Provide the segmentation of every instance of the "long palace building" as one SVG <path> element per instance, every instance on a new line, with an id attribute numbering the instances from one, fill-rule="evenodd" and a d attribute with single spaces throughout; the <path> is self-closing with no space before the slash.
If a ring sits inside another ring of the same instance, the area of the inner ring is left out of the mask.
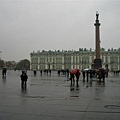
<path id="1" fill-rule="evenodd" d="M 93 62 L 95 58 L 95 51 L 84 49 L 84 50 L 80 48 L 78 51 L 70 50 L 65 50 L 59 51 L 61 50 L 55 51 L 57 50 L 53 51 L 49 50 L 49 51 L 42 50 L 42 51 L 33 52 L 30 54 L 31 60 L 30 69 L 33 70 L 33 69 L 40 70 L 49 69 L 53 70 L 70 69 L 77 68 L 81 70 L 87 68 L 88 68 L 92 69 L 93 63 L 95 62 Z M 106 51 L 104 49 L 100 51 L 101 53 L 100 58 L 101 56 L 102 63 L 102 67 L 105 68 L 108 66 L 109 71 L 120 70 L 120 48 L 118 49 L 116 50 L 115 48 L 113 51 L 113 49 Z"/>

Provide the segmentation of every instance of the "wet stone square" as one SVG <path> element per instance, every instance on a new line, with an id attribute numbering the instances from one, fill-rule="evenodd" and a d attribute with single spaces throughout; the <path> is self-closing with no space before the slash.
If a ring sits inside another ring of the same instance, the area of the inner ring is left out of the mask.
<path id="1" fill-rule="evenodd" d="M 108 78 L 106 78 L 105 83 L 101 82 L 100 84 L 96 78 L 93 78 L 92 82 L 88 81 L 89 82 L 83 82 L 82 75 L 80 76 L 79 85 L 80 86 L 73 85 L 75 86 L 70 87 L 70 82 L 66 75 L 62 75 L 58 76 L 57 71 L 52 71 L 51 76 L 49 73 L 48 75 L 43 73 L 41 77 L 39 70 L 38 72 L 37 70 L 37 75 L 35 77 L 32 71 L 27 71 L 28 79 L 27 84 L 27 88 L 22 90 L 21 85 L 21 81 L 20 79 L 21 71 L 16 71 L 8 70 L 5 78 L 3 78 L 1 74 L 0 79 L 0 120 L 119 120 L 120 118 L 120 76 L 118 75 L 114 76 L 114 74 L 110 72 Z"/>

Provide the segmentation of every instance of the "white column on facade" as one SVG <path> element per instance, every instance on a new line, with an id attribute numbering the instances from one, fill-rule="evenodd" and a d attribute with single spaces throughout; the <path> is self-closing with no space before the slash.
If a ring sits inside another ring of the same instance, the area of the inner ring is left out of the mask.
<path id="1" fill-rule="evenodd" d="M 81 71 L 83 68 L 83 59 L 81 55 Z"/>
<path id="2" fill-rule="evenodd" d="M 56 57 L 55 55 L 54 63 L 56 63 Z"/>
<path id="3" fill-rule="evenodd" d="M 40 57 L 38 57 L 38 62 L 37 67 L 38 65 L 38 71 L 40 68 Z"/>
<path id="4" fill-rule="evenodd" d="M 62 65 L 62 69 L 64 69 L 64 65 Z"/>
<path id="5" fill-rule="evenodd" d="M 32 70 L 32 58 L 31 56 L 30 63 L 30 70 Z"/>
<path id="6" fill-rule="evenodd" d="M 73 65 L 73 54 L 71 57 L 71 62 Z"/>
<path id="7" fill-rule="evenodd" d="M 74 58 L 75 63 L 76 65 L 76 54 Z"/>
<path id="8" fill-rule="evenodd" d="M 50 69 L 53 69 L 53 67 L 51 63 L 50 65 Z"/>
<path id="9" fill-rule="evenodd" d="M 62 54 L 62 69 L 64 69 L 64 54 Z"/>
<path id="10" fill-rule="evenodd" d="M 50 57 L 48 55 L 48 62 L 50 62 Z"/>
<path id="11" fill-rule="evenodd" d="M 79 56 L 77 56 L 77 61 L 78 59 L 77 63 L 79 64 Z"/>
<path id="12" fill-rule="evenodd" d="M 62 64 L 64 64 L 64 55 L 62 55 Z"/>
<path id="13" fill-rule="evenodd" d="M 45 69 L 48 69 L 48 65 L 46 63 L 45 65 Z"/>
<path id="14" fill-rule="evenodd" d="M 82 56 L 81 55 L 81 64 L 83 60 Z"/>
<path id="15" fill-rule="evenodd" d="M 53 55 L 52 57 L 52 61 L 51 61 L 53 64 Z"/>
<path id="16" fill-rule="evenodd" d="M 45 69 L 48 69 L 47 65 L 48 61 L 48 56 L 46 54 L 45 59 Z"/>
<path id="17" fill-rule="evenodd" d="M 110 56 L 108 56 L 108 62 L 110 65 Z"/>
<path id="18" fill-rule="evenodd" d="M 71 68 L 69 69 L 73 69 L 73 55 L 71 55 Z"/>
<path id="19" fill-rule="evenodd" d="M 92 62 L 92 57 L 90 53 L 89 60 L 89 64 L 93 63 Z"/>
<path id="20" fill-rule="evenodd" d="M 91 69 L 91 65 L 89 63 L 89 69 Z"/>
<path id="21" fill-rule="evenodd" d="M 71 55 L 71 63 L 73 66 L 73 55 Z"/>
<path id="22" fill-rule="evenodd" d="M 47 55 L 45 58 L 45 63 L 47 63 Z"/>
<path id="23" fill-rule="evenodd" d="M 73 69 L 73 64 L 71 64 L 71 69 Z"/>
<path id="24" fill-rule="evenodd" d="M 106 61 L 106 56 L 104 54 L 103 59 L 104 64 Z"/>
<path id="25" fill-rule="evenodd" d="M 109 53 L 108 56 L 108 62 L 109 66 L 108 67 L 110 71 L 112 68 L 112 66 L 110 62 L 111 62 Z"/>
<path id="26" fill-rule="evenodd" d="M 79 69 L 79 65 L 77 63 L 76 68 Z"/>
<path id="27" fill-rule="evenodd" d="M 118 64 L 120 61 L 120 56 L 118 54 Z"/>
<path id="28" fill-rule="evenodd" d="M 119 66 L 120 68 L 119 64 L 120 60 L 119 62 L 119 54 L 118 56 L 118 70 L 120 70 L 120 69 Z"/>
<path id="29" fill-rule="evenodd" d="M 80 69 L 79 64 L 79 56 L 77 56 L 77 69 Z"/>

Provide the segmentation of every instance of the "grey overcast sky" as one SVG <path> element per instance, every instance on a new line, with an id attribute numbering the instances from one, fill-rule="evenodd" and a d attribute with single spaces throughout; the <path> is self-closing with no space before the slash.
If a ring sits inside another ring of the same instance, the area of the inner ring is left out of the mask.
<path id="1" fill-rule="evenodd" d="M 85 48 L 89 49 L 90 48 L 95 49 L 95 27 L 94 25 L 96 17 L 96 11 L 100 12 L 99 13 L 99 19 L 101 24 L 100 29 L 100 34 L 101 46 L 107 50 L 109 48 L 116 48 L 116 49 L 120 47 L 120 0 L 0 0 L 0 51 L 3 51 L 0 55 L 2 59 L 7 61 L 10 60 L 14 60 L 17 62 L 23 59 L 30 59 L 30 53 L 34 51 L 43 50 L 73 50 L 77 50 L 80 48 Z"/>

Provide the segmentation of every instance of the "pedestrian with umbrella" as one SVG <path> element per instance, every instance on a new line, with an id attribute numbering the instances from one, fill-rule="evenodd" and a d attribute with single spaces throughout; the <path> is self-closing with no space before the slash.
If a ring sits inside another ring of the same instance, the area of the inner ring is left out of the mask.
<path id="1" fill-rule="evenodd" d="M 72 69 L 71 71 L 70 69 L 70 74 L 71 86 L 74 85 L 75 81 L 75 78 L 74 78 L 76 75 L 76 84 L 78 87 L 78 83 L 80 75 L 80 70 L 78 69 Z"/>

